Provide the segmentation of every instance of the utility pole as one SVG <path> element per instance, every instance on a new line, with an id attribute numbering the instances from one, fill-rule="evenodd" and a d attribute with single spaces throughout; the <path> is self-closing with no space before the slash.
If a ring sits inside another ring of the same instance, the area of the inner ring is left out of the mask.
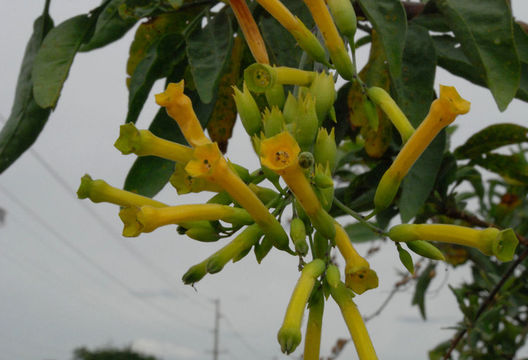
<path id="1" fill-rule="evenodd" d="M 214 337 L 213 358 L 213 360 L 218 360 L 219 350 L 219 330 L 220 310 L 220 302 L 219 298 L 214 300 L 215 306 L 215 320 Z"/>

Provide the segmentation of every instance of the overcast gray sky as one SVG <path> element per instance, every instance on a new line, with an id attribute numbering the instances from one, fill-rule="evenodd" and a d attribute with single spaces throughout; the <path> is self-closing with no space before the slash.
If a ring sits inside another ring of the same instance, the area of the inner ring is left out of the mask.
<path id="1" fill-rule="evenodd" d="M 203 360 L 212 358 L 214 311 L 212 299 L 220 298 L 222 316 L 220 333 L 221 359 L 285 359 L 275 338 L 291 293 L 298 276 L 296 258 L 274 251 L 258 266 L 252 253 L 237 264 L 228 264 L 220 274 L 209 275 L 197 284 L 196 291 L 180 282 L 180 277 L 190 266 L 204 259 L 224 243 L 199 243 L 178 235 L 172 226 L 132 239 L 121 238 L 121 226 L 115 206 L 77 200 L 73 192 L 85 172 L 120 187 L 135 157 L 122 155 L 112 147 L 127 108 L 127 91 L 125 85 L 125 67 L 129 46 L 133 36 L 133 30 L 124 39 L 105 48 L 77 56 L 57 107 L 36 144 L 0 177 L 0 207 L 8 211 L 0 230 L 0 359 L 69 359 L 73 348 L 80 346 L 130 345 L 168 360 L 183 359 Z M 412 292 L 397 295 L 382 315 L 367 324 L 380 359 L 424 359 L 427 350 L 451 335 L 453 331 L 444 329 L 461 319 L 453 297 L 445 284 L 459 282 L 469 275 L 464 271 L 454 271 L 440 264 L 432 289 L 439 289 L 427 300 L 428 322 L 422 322 L 416 308 L 410 308 Z M 42 11 L 43 2 L 31 0 L 1 1 L 4 16 L 1 24 L 0 91 L 0 114 L 7 118 L 10 111 L 20 63 L 33 21 Z M 499 113 L 489 92 L 439 71 L 436 84 L 456 85 L 462 95 L 472 102 L 472 112 L 456 121 L 460 128 L 454 136 L 454 144 L 460 144 L 475 130 L 496 122 L 526 122 L 527 105 L 515 100 L 506 112 Z M 367 315 L 376 310 L 392 288 L 396 272 L 402 270 L 392 245 L 379 243 L 383 249 L 369 261 L 380 277 L 380 287 L 356 298 L 360 311 Z M 328 355 L 337 338 L 349 336 L 337 308 L 330 300 L 325 312 L 322 355 Z M 238 125 L 228 152 L 229 158 L 253 170 L 258 166 L 246 136 Z M 53 0 L 50 12 L 56 24 L 72 16 L 87 12 L 100 2 Z M 178 195 L 167 186 L 158 198 L 170 204 L 202 202 L 204 197 Z M 157 110 L 152 94 L 138 121 L 138 127 L 147 127 Z M 528 3 L 513 0 L 515 15 L 528 21 Z M 357 359 L 353 346 L 349 345 L 340 359 Z M 162 84 L 158 83 L 152 93 L 160 92 Z M 365 253 L 369 246 L 359 246 L 360 253 Z M 302 350 L 301 345 L 292 357 L 298 357 Z"/>

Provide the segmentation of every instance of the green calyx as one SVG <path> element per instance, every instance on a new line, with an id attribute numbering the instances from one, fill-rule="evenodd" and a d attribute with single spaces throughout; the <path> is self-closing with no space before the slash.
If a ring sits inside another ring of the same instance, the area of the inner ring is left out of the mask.
<path id="1" fill-rule="evenodd" d="M 250 92 L 245 82 L 243 85 L 243 91 L 240 91 L 237 87 L 233 87 L 234 94 L 233 95 L 237 110 L 237 111 L 240 116 L 241 122 L 249 136 L 252 136 L 260 131 L 262 126 L 261 120 L 261 116 L 260 111 L 256 102 Z"/>

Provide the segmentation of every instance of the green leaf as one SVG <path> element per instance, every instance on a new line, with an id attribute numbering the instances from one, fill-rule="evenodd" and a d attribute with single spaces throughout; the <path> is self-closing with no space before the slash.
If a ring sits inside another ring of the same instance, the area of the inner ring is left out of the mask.
<path id="1" fill-rule="evenodd" d="M 83 44 L 79 50 L 81 52 L 85 52 L 100 48 L 119 39 L 126 34 L 127 31 L 131 29 L 138 20 L 130 17 L 125 19 L 121 17 L 118 10 L 121 5 L 124 4 L 125 0 L 111 0 L 104 8 L 97 19 L 94 32 L 88 43 Z"/>
<path id="2" fill-rule="evenodd" d="M 233 43 L 233 36 L 230 19 L 224 10 L 214 16 L 203 29 L 193 32 L 187 40 L 187 47 L 186 49 L 195 85 L 202 102 L 209 103 L 212 99 L 217 87 L 219 79 L 231 52 L 231 48 Z"/>
<path id="3" fill-rule="evenodd" d="M 434 98 L 434 82 L 436 66 L 436 57 L 434 44 L 427 30 L 423 27 L 412 24 L 408 27 L 402 63 L 402 75 L 401 80 L 395 83 L 396 90 L 398 94 L 398 104 L 404 113 L 406 114 L 413 126 L 417 127 L 428 113 L 431 103 Z"/>
<path id="4" fill-rule="evenodd" d="M 406 223 L 414 217 L 415 217 L 429 196 L 433 188 L 437 174 L 440 168 L 445 147 L 445 131 L 442 131 L 433 141 L 422 154 L 406 176 L 402 184 L 402 190 L 399 201 L 399 206 L 402 222 Z"/>
<path id="5" fill-rule="evenodd" d="M 515 180 L 524 184 L 528 184 L 528 166 L 521 154 L 509 155 L 505 155 L 492 153 L 488 153 L 482 157 L 473 159 L 474 162 L 484 168 L 492 172 L 496 173 L 509 180 Z"/>
<path id="6" fill-rule="evenodd" d="M 147 50 L 146 55 L 139 63 L 136 67 L 130 79 L 129 86 L 129 97 L 128 110 L 126 122 L 130 122 L 135 123 L 137 120 L 146 100 L 155 81 L 166 76 L 171 72 L 173 67 L 181 61 L 186 54 L 178 49 L 184 44 L 184 38 L 179 34 L 171 34 L 162 37 Z"/>
<path id="7" fill-rule="evenodd" d="M 390 73 L 393 81 L 401 76 L 402 57 L 406 36 L 407 24 L 405 11 L 400 1 L 396 0 L 379 0 L 375 1 L 369 0 L 357 0 L 367 18 L 372 24 L 378 33 L 382 43 L 389 66 Z"/>
<path id="8" fill-rule="evenodd" d="M 345 226 L 344 228 L 350 239 L 351 243 L 359 243 L 366 242 L 374 240 L 379 239 L 379 235 L 375 234 L 374 232 L 364 225 L 360 223 L 353 223 Z"/>
<path id="9" fill-rule="evenodd" d="M 86 36 L 91 30 L 93 22 L 88 15 L 79 15 L 65 21 L 49 31 L 42 44 L 35 58 L 32 76 L 34 85 L 33 89 L 33 93 L 36 103 L 43 108 L 55 107 L 64 83 L 67 77 L 74 58 L 79 48 Z"/>
<path id="10" fill-rule="evenodd" d="M 36 19 L 33 26 L 33 32 L 27 44 L 18 78 L 14 101 L 9 117 L 0 134 L 0 174 L 6 169 L 25 151 L 31 146 L 38 136 L 43 128 L 49 116 L 51 109 L 44 109 L 38 106 L 33 97 L 33 90 L 32 71 L 35 57 L 41 45 L 44 38 L 53 26 L 53 22 L 45 10 L 44 14 Z"/>
<path id="11" fill-rule="evenodd" d="M 493 95 L 499 109 L 504 111 L 515 95 L 520 84 L 520 65 L 513 38 L 513 24 L 510 6 L 505 0 L 484 0 L 476 2 L 451 0 L 436 0 L 437 7 L 447 19 L 457 39 L 461 44 L 462 49 L 472 65 L 476 67 L 478 73 L 485 74 L 486 83 Z"/>
<path id="12" fill-rule="evenodd" d="M 492 125 L 474 134 L 461 146 L 460 146 L 455 150 L 454 155 L 459 159 L 469 159 L 480 158 L 485 153 L 507 145 L 523 143 L 528 141 L 528 128 L 514 124 L 495 124 L 497 125 Z"/>
<path id="13" fill-rule="evenodd" d="M 418 278 L 416 286 L 414 295 L 412 301 L 412 305 L 418 305 L 421 315 L 424 320 L 426 319 L 425 304 L 425 295 L 428 288 L 430 284 L 432 279 L 435 277 L 435 273 L 436 263 L 430 263 L 423 271 Z"/>

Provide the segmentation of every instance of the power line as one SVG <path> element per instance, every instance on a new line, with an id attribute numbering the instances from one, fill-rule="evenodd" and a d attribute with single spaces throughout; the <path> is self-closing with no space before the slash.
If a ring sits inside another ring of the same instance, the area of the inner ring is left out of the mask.
<path id="1" fill-rule="evenodd" d="M 188 325 L 198 328 L 207 330 L 208 328 L 202 325 L 195 324 L 178 315 L 168 311 L 161 307 L 155 304 L 150 302 L 145 299 L 134 294 L 134 290 L 110 272 L 105 269 L 85 253 L 68 241 L 66 237 L 49 224 L 34 211 L 26 205 L 18 198 L 2 186 L 0 184 L 0 192 L 5 193 L 3 194 L 27 213 L 51 234 L 65 246 L 102 274 L 110 281 L 141 302 L 161 314 L 165 320 L 167 316 L 177 318 Z"/>
<path id="2" fill-rule="evenodd" d="M 221 315 L 224 320 L 231 329 L 231 331 L 247 349 L 251 352 L 256 356 L 256 355 L 260 353 L 245 339 L 245 337 L 240 334 L 236 329 L 236 328 L 231 321 L 226 315 L 227 314 L 223 313 Z"/>

